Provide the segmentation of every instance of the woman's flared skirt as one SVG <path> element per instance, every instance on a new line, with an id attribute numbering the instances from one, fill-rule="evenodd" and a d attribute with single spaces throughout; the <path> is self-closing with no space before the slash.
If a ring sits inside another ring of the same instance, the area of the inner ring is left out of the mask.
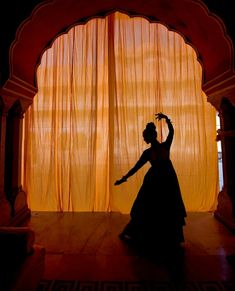
<path id="1" fill-rule="evenodd" d="M 151 167 L 144 177 L 143 183 L 134 202 L 130 213 L 131 219 L 127 226 L 125 228 L 123 232 L 133 239 L 140 240 L 149 240 L 164 245 L 168 243 L 177 244 L 184 241 L 183 228 L 185 221 L 186 213 L 177 177 L 174 169 L 170 161 L 157 168 Z"/>

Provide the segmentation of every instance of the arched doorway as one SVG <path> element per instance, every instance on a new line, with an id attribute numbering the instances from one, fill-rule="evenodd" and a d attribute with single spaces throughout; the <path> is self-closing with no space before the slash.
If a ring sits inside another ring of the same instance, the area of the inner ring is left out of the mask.
<path id="1" fill-rule="evenodd" d="M 25 166 L 26 170 L 24 188 L 29 194 L 30 207 L 36 211 L 119 211 L 128 213 L 146 169 L 147 165 L 120 188 L 113 185 L 116 177 L 124 173 L 136 163 L 146 146 L 142 141 L 142 131 L 148 121 L 153 120 L 155 112 L 163 111 L 173 120 L 175 128 L 175 136 L 171 154 L 171 158 L 177 170 L 187 211 L 208 211 L 215 210 L 217 193 L 216 143 L 211 141 L 215 135 L 215 112 L 207 101 L 201 89 L 201 67 L 197 60 L 195 52 L 178 33 L 170 31 L 162 24 L 152 23 L 142 17 L 130 17 L 124 13 L 114 12 L 103 18 L 91 19 L 85 24 L 75 26 L 55 40 L 52 46 L 43 55 L 38 71 L 38 87 L 39 91 L 26 115 L 26 122 L 29 126 L 25 128 L 26 136 Z M 166 137 L 165 126 L 156 122 L 159 140 L 163 142 Z"/>
<path id="2" fill-rule="evenodd" d="M 203 89 L 209 95 L 209 100 L 214 106 L 219 108 L 221 99 L 224 94 L 230 95 L 226 89 L 235 79 L 233 72 L 233 50 L 231 42 L 226 34 L 222 23 L 215 15 L 211 15 L 205 5 L 198 1 L 159 1 L 148 0 L 145 4 L 136 1 L 132 3 L 126 3 L 126 1 L 100 1 L 95 5 L 89 1 L 85 3 L 79 3 L 73 0 L 67 1 L 56 0 L 56 1 L 44 3 L 35 8 L 30 18 L 23 23 L 18 30 L 15 41 L 13 43 L 10 50 L 10 73 L 2 89 L 3 104 L 5 112 L 14 104 L 16 100 L 20 100 L 20 108 L 23 113 L 31 103 L 34 96 L 37 90 L 35 80 L 35 73 L 38 61 L 43 51 L 58 34 L 63 31 L 76 22 L 82 22 L 86 21 L 91 17 L 103 15 L 110 11 L 115 9 L 127 11 L 131 15 L 142 15 L 152 21 L 158 21 L 167 24 L 169 28 L 177 31 L 182 34 L 191 45 L 196 48 L 200 60 L 204 67 Z M 7 173 L 8 180 L 10 175 L 11 186 L 6 191 L 19 193 L 15 196 L 15 209 L 20 211 L 23 207 L 20 197 L 21 189 L 19 183 L 19 171 L 15 170 Z M 8 169 L 19 169 L 19 163 L 20 156 L 16 155 L 10 162 L 15 166 Z M 12 135 L 20 128 L 19 123 L 15 122 L 16 130 L 11 133 L 6 133 Z M 189 15 L 193 15 L 200 20 L 200 25 Z M 16 144 L 14 151 L 19 152 L 19 143 Z M 191 11 L 191 13 L 185 13 L 185 11 Z M 17 119 L 19 115 L 17 110 Z M 7 148 L 6 155 L 9 150 Z"/>

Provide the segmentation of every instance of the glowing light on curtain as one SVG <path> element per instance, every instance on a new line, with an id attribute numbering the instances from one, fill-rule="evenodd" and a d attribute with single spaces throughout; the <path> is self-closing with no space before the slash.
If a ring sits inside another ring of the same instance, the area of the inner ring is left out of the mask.
<path id="1" fill-rule="evenodd" d="M 38 93 L 25 116 L 24 188 L 28 194 L 29 203 L 31 210 L 64 211 L 119 211 L 128 213 L 141 184 L 143 176 L 149 166 L 145 166 L 142 170 L 119 187 L 113 186 L 114 181 L 128 171 L 135 163 L 146 146 L 142 139 L 142 132 L 147 122 L 154 121 L 154 114 L 161 111 L 168 115 L 172 119 L 175 130 L 175 137 L 172 147 L 171 156 L 178 175 L 185 204 L 188 211 L 206 211 L 214 209 L 218 190 L 218 178 L 215 111 L 207 102 L 201 87 L 202 72 L 194 51 L 177 33 L 171 32 L 161 24 L 151 23 L 140 17 L 131 18 L 118 12 L 101 19 L 92 19 L 87 24 L 74 27 L 67 33 L 57 38 L 50 49 L 44 53 L 37 73 Z M 159 138 L 165 138 L 167 132 L 165 124 L 154 122 L 158 126 Z"/>

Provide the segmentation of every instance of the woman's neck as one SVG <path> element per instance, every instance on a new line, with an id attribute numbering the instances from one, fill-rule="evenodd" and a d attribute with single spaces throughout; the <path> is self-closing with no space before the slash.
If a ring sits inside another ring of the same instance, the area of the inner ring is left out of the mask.
<path id="1" fill-rule="evenodd" d="M 151 141 L 151 146 L 155 146 L 159 144 L 158 140 L 157 139 L 155 140 L 152 142 Z"/>

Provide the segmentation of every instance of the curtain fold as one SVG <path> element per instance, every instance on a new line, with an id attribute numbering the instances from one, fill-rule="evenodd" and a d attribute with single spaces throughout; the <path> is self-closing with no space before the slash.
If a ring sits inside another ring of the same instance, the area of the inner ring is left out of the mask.
<path id="1" fill-rule="evenodd" d="M 25 115 L 24 162 L 23 186 L 28 195 L 29 205 L 32 210 L 53 211 L 118 211 L 128 213 L 140 187 L 143 177 L 149 166 L 147 165 L 120 187 L 114 186 L 114 182 L 128 171 L 136 162 L 147 145 L 143 143 L 142 132 L 147 122 L 154 121 L 154 114 L 161 111 L 170 116 L 175 128 L 175 135 L 171 152 L 171 157 L 177 172 L 185 205 L 188 211 L 207 211 L 215 209 L 218 190 L 218 163 L 216 141 L 216 116 L 214 108 L 206 101 L 206 97 L 201 88 L 202 70 L 194 50 L 186 44 L 181 36 L 160 24 L 150 23 L 145 19 L 140 17 L 131 18 L 124 14 L 116 12 L 106 17 L 92 19 L 87 24 L 75 26 L 67 33 L 57 38 L 50 49 L 44 53 L 37 73 L 38 93 Z M 167 132 L 166 124 L 155 121 L 158 131 L 159 140 L 165 140 Z"/>

